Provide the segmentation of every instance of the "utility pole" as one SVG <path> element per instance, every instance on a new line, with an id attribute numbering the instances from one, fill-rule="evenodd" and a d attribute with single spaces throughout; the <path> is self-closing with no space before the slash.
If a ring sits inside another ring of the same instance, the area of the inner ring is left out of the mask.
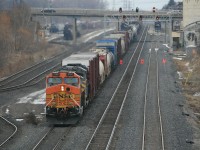
<path id="1" fill-rule="evenodd" d="M 166 19 L 165 21 L 165 43 L 167 43 L 167 38 L 166 35 L 167 37 L 166 28 Z"/>
<path id="2" fill-rule="evenodd" d="M 115 0 L 113 0 L 113 5 L 112 3 L 113 7 L 112 9 L 114 10 L 115 6 Z"/>
<path id="3" fill-rule="evenodd" d="M 172 36 L 172 20 L 171 13 L 169 17 L 171 18 L 169 18 L 170 20 L 170 35 L 169 33 L 170 37 L 170 46 L 172 49 L 172 43 L 173 45 L 172 41 L 173 43 Z"/>
<path id="4" fill-rule="evenodd" d="M 16 8 L 16 2 L 17 1 L 13 0 L 13 12 L 14 16 L 13 16 L 14 30 L 14 51 L 16 51 L 16 18 L 15 14 Z"/>

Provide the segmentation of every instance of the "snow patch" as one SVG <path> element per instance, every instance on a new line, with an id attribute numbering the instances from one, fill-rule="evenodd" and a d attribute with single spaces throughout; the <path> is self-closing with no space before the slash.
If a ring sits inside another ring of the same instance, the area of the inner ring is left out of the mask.
<path id="1" fill-rule="evenodd" d="M 45 104 L 45 89 L 38 91 L 30 94 L 21 98 L 17 99 L 20 100 L 16 103 L 24 103 L 39 104 Z"/>
<path id="2" fill-rule="evenodd" d="M 188 61 L 185 65 L 187 68 L 189 66 L 189 62 Z"/>
<path id="3" fill-rule="evenodd" d="M 186 46 L 186 48 L 195 48 L 197 46 L 193 45 L 190 45 Z"/>
<path id="4" fill-rule="evenodd" d="M 196 92 L 193 96 L 198 97 L 200 96 L 200 92 Z"/>
<path id="5" fill-rule="evenodd" d="M 173 57 L 173 59 L 178 60 L 183 60 L 183 58 Z"/>
<path id="6" fill-rule="evenodd" d="M 177 71 L 177 73 L 179 77 L 179 79 L 183 79 L 183 75 L 182 72 Z"/>
<path id="7" fill-rule="evenodd" d="M 16 119 L 16 121 L 20 122 L 24 120 L 25 119 Z"/>
<path id="8" fill-rule="evenodd" d="M 104 33 L 105 32 L 111 31 L 114 30 L 112 27 L 111 29 L 103 30 L 102 31 L 94 31 L 95 32 L 89 33 L 90 36 L 88 38 L 84 40 L 84 43 L 88 42 L 89 40 L 93 39 L 94 37 L 96 37 Z M 94 34 L 93 37 L 92 34 Z M 95 33 L 95 34 L 94 33 Z M 87 36 L 87 35 L 86 35 Z"/>
<path id="9" fill-rule="evenodd" d="M 163 44 L 164 46 L 170 49 L 170 46 L 169 48 L 168 44 Z"/>

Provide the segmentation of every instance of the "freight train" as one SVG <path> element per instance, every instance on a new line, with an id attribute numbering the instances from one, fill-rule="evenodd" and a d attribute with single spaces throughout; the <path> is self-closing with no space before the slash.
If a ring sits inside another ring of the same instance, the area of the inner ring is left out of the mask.
<path id="1" fill-rule="evenodd" d="M 96 46 L 86 52 L 81 52 L 73 54 L 68 57 L 63 59 L 61 67 L 57 70 L 47 75 L 46 80 L 46 116 L 62 117 L 65 118 L 69 116 L 82 116 L 85 109 L 94 98 L 98 90 L 105 80 L 117 66 L 124 55 L 128 51 L 130 44 L 134 39 L 137 36 L 140 25 L 138 24 L 131 24 L 130 26 L 131 28 L 127 31 L 116 31 L 100 40 L 96 40 Z"/>
<path id="2" fill-rule="evenodd" d="M 80 34 L 79 30 L 92 29 L 96 29 L 100 28 L 99 29 L 104 27 L 104 25 L 102 21 L 100 20 L 92 21 L 88 22 L 90 21 L 82 21 L 78 20 L 77 23 L 77 31 L 76 36 L 79 37 L 82 35 Z M 63 30 L 64 38 L 66 40 L 73 40 L 73 35 L 72 30 L 73 26 L 71 24 L 67 23 L 66 23 Z"/>
<path id="3" fill-rule="evenodd" d="M 64 35 L 64 39 L 67 40 L 73 40 L 73 36 L 72 29 L 71 30 L 72 26 L 68 24 L 67 23 L 64 27 L 63 33 Z M 77 31 L 76 34 L 77 37 L 80 37 L 81 35 L 79 31 Z"/>

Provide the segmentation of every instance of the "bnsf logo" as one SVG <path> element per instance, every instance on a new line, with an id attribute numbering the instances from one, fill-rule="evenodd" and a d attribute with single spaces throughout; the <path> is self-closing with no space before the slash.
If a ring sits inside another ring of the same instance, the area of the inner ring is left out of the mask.
<path id="1" fill-rule="evenodd" d="M 58 94 L 59 98 L 70 98 L 70 95 L 64 94 Z"/>
<path id="2" fill-rule="evenodd" d="M 70 98 L 74 98 L 74 94 L 70 94 L 60 93 L 54 93 L 53 96 L 54 99 L 58 99 L 58 98 L 62 100 L 63 99 Z"/>

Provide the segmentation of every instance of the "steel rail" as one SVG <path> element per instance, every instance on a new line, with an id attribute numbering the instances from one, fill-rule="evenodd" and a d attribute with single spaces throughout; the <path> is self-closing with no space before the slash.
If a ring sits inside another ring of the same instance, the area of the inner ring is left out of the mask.
<path id="1" fill-rule="evenodd" d="M 31 84 L 29 84 L 28 83 L 32 81 L 42 75 L 46 72 L 50 71 L 51 70 L 52 70 L 60 65 L 60 63 L 58 63 L 52 67 L 49 69 L 48 69 L 41 73 L 31 79 L 30 79 L 27 81 L 26 81 L 23 83 L 16 85 L 8 87 L 2 88 L 0 88 L 0 92 L 5 92 L 6 91 L 18 89 L 27 87 L 32 86 L 36 84 L 45 78 L 45 77 L 42 78 L 35 82 Z M 90 45 L 90 43 L 84 50 L 83 48 L 83 52 L 85 49 L 88 49 L 92 47 L 94 45 Z M 28 84 L 27 86 L 26 84 L 27 84 Z M 63 54 L 62 55 L 63 57 Z"/>
<path id="2" fill-rule="evenodd" d="M 48 135 L 53 131 L 54 127 L 51 127 L 39 141 L 34 147 L 32 150 L 36 150 L 39 146 L 39 144 L 40 146 L 42 142 L 47 136 Z"/>
<path id="3" fill-rule="evenodd" d="M 147 63 L 149 63 L 148 67 L 147 78 L 146 78 L 145 93 L 144 106 L 144 110 L 143 115 L 144 113 L 143 120 L 143 128 L 142 143 L 142 150 L 144 150 L 145 144 L 145 137 L 146 129 L 145 131 L 146 127 L 146 112 L 147 98 L 148 85 L 149 79 L 150 65 L 151 56 L 151 52 L 148 54 L 150 55 L 149 58 L 149 62 Z"/>
<path id="4" fill-rule="evenodd" d="M 57 64 L 50 68 L 41 73 L 36 76 L 21 84 L 20 84 L 13 86 L 8 87 L 0 89 L 0 92 L 8 91 L 11 90 L 16 89 L 14 90 L 18 89 L 30 86 L 34 85 L 40 81 L 42 80 L 40 80 L 35 82 L 35 83 L 27 85 L 26 84 L 30 83 L 32 81 L 40 76 L 41 76 L 47 72 L 50 71 L 59 66 L 60 63 L 57 63 Z"/>
<path id="5" fill-rule="evenodd" d="M 58 147 L 62 144 L 60 143 L 63 142 L 63 138 L 64 139 L 66 134 L 69 133 L 71 128 L 70 128 L 68 132 L 63 134 L 60 138 L 56 144 L 52 149 L 52 150 L 56 150 L 60 148 Z"/>
<path id="6" fill-rule="evenodd" d="M 27 73 L 31 73 L 30 72 L 35 70 L 42 66 L 52 62 L 56 58 L 63 55 L 63 53 L 61 53 L 57 55 L 45 60 L 31 66 L 20 71 L 5 78 L 5 79 L 0 81 L 0 83 L 4 83 L 2 84 L 0 84 L 0 88 L 1 87 L 7 84 L 8 83 L 9 83 L 15 80 L 16 79 L 17 79 L 21 77 Z M 2 82 L 7 82 L 5 83 Z"/>
<path id="7" fill-rule="evenodd" d="M 49 134 L 50 138 L 51 136 L 50 135 L 55 128 L 53 125 L 45 134 L 34 147 L 32 150 L 40 149 L 39 148 L 40 144 L 41 145 L 44 140 L 47 140 L 44 138 L 47 138 Z M 63 132 L 56 143 L 52 148 L 52 150 L 55 150 L 59 148 L 57 147 L 59 147 L 61 142 L 62 142 L 65 137 L 65 135 L 69 133 L 71 129 L 71 126 L 70 128 L 66 128 L 68 129 L 64 131 L 66 132 Z"/>
<path id="8" fill-rule="evenodd" d="M 0 84 L 0 87 L 2 87 L 8 83 L 9 83 L 23 76 L 24 75 L 25 75 L 38 68 L 40 67 L 42 67 L 37 65 L 43 65 L 41 66 L 48 64 L 62 56 L 63 57 L 71 54 L 72 52 L 73 54 L 73 48 L 69 49 L 71 50 L 65 52 L 64 54 L 62 53 L 59 54 L 48 59 L 44 61 L 39 62 L 39 63 L 32 66 L 16 73 L 12 75 L 8 76 L 8 77 L 1 81 L 0 82 L 4 84 Z M 9 90 L 18 89 L 34 85 L 41 81 L 41 80 L 45 78 L 43 78 L 39 80 L 32 84 L 28 85 L 25 85 L 29 82 L 30 82 L 39 76 L 39 75 L 35 77 L 27 81 L 26 81 L 23 83 L 17 85 L 6 87 L 0 89 L 0 92 L 9 91 Z M 92 47 L 94 45 L 89 44 L 82 50 L 79 51 L 85 51 L 83 50 L 88 49 Z M 78 48 L 81 47 L 82 44 L 84 45 L 86 43 L 84 43 L 80 44 L 76 49 L 80 49 Z M 33 69 L 32 68 L 36 67 L 37 68 Z M 50 71 L 48 70 L 47 70 L 45 71 Z M 18 74 L 23 74 L 21 75 Z M 2 82 L 7 82 L 5 83 Z M 60 59 L 62 59 L 61 57 Z M 46 62 L 48 63 L 45 63 Z M 26 71 L 28 72 L 25 72 Z M 23 73 L 24 72 L 26 73 Z M 18 77 L 15 77 L 16 76 Z"/>
<path id="9" fill-rule="evenodd" d="M 147 32 L 148 33 L 147 31 L 145 37 L 140 53 L 139 56 L 137 60 L 136 67 L 135 65 L 134 71 L 131 77 L 131 79 L 128 86 L 126 93 L 124 98 L 119 112 L 115 123 L 114 126 L 114 128 L 113 129 L 107 145 L 106 148 L 106 150 L 109 150 L 109 148 L 111 144 L 115 131 L 121 115 L 122 111 L 124 107 L 123 107 L 127 97 L 130 87 L 132 83 L 133 77 L 134 79 L 135 72 L 137 68 L 141 54 L 143 50 L 144 46 L 147 36 Z"/>
<path id="10" fill-rule="evenodd" d="M 162 150 L 165 150 L 164 139 L 163 127 L 162 120 L 161 110 L 160 101 L 159 83 L 159 74 L 158 57 L 158 53 L 156 50 L 156 83 L 157 99 L 157 103 L 159 118 L 160 130 L 161 140 L 161 144 Z M 144 106 L 144 110 L 143 114 L 144 112 L 143 120 L 144 124 L 143 122 L 143 127 L 142 144 L 142 150 L 146 149 L 145 148 L 145 142 L 146 126 L 146 118 L 147 102 L 147 95 L 149 80 L 150 69 L 151 61 L 151 53 L 150 51 L 149 61 L 147 77 L 146 82 L 145 95 Z M 158 43 L 158 38 L 156 39 L 157 41 Z M 156 46 L 157 48 L 157 44 L 156 42 Z M 152 50 L 152 46 L 151 44 L 151 48 Z"/>
<path id="11" fill-rule="evenodd" d="M 8 80 L 10 80 L 10 78 L 11 78 L 19 74 L 32 68 L 33 67 L 35 67 L 41 64 L 42 63 L 44 63 L 44 61 L 42 61 L 38 63 L 33 65 L 18 72 L 11 75 L 0 81 L 0 83 L 4 82 Z M 5 84 L 0 84 L 0 87 L 4 85 Z M 11 81 L 9 81 L 9 82 L 10 82 Z"/>
<path id="12" fill-rule="evenodd" d="M 30 73 L 30 72 L 35 70 L 43 66 L 53 62 L 54 61 L 60 57 L 66 56 L 67 55 L 71 55 L 69 54 L 73 53 L 73 49 L 70 45 L 70 50 L 63 53 L 59 53 L 58 55 L 50 57 L 50 58 L 45 60 L 33 65 L 18 72 L 9 76 L 4 79 L 0 81 L 0 87 L 2 87 L 11 82 L 21 77 L 22 77 L 28 73 Z M 93 46 L 89 44 L 89 48 Z M 79 47 L 81 44 L 78 46 Z M 78 47 L 77 49 L 79 49 Z M 63 58 L 60 58 L 61 59 Z"/>
<path id="13" fill-rule="evenodd" d="M 5 141 L 1 143 L 0 146 L 1 147 L 7 142 L 14 136 L 18 129 L 16 125 L 15 125 L 11 122 L 6 119 L 2 116 L 0 116 L 0 118 L 1 118 L 9 124 L 14 127 L 15 131 L 5 140 L 3 140 Z"/>
<path id="14" fill-rule="evenodd" d="M 116 89 L 115 90 L 105 110 L 95 130 L 93 133 L 93 134 L 90 139 L 85 149 L 85 150 L 89 150 L 88 149 L 91 143 L 97 132 L 97 131 L 101 125 L 104 119 L 107 114 L 108 110 L 110 107 L 117 92 L 120 86 L 123 79 L 126 74 L 129 67 L 133 58 L 135 55 L 137 48 L 138 50 L 139 44 L 138 42 L 138 44 L 135 51 L 131 57 L 131 59 L 130 59 L 128 64 L 122 76 L 122 77 L 119 82 Z M 142 35 L 140 39 L 141 40 L 145 31 L 145 30 L 144 28 Z"/>
<path id="15" fill-rule="evenodd" d="M 30 83 L 30 80 L 33 81 L 31 79 L 20 84 L 8 87 L 2 88 L 0 88 L 0 92 L 4 92 L 6 91 L 18 89 L 26 87 L 32 86 L 36 84 L 45 78 L 44 76 L 43 78 L 42 78 L 35 82 L 31 84 L 27 85 L 26 85 L 29 81 Z M 57 56 L 51 58 L 54 59 L 57 57 L 61 56 L 66 57 L 72 53 L 73 53 L 73 51 L 71 52 L 67 51 L 66 53 L 57 55 Z M 84 51 L 89 49 L 93 47 L 93 44 L 87 44 L 84 49 L 83 49 L 79 51 Z M 57 63 L 56 65 L 50 68 L 53 68 L 51 69 L 56 68 L 58 66 L 55 66 L 60 64 L 61 63 Z M 34 78 L 33 80 L 39 76 L 37 75 L 36 77 L 32 77 Z M 78 47 L 75 49 L 79 49 L 79 45 Z M 52 70 L 50 69 L 48 69 L 47 71 Z M 71 50 L 73 50 L 72 48 Z M 60 59 L 62 59 L 61 57 Z M 54 61 L 53 59 L 52 61 Z"/>
<path id="16" fill-rule="evenodd" d="M 157 70 L 157 95 L 158 99 L 157 97 L 158 105 L 159 116 L 160 128 L 161 136 L 162 150 L 165 150 L 164 139 L 163 127 L 162 118 L 161 109 L 160 102 L 160 98 L 159 83 L 159 73 L 158 58 L 158 52 L 156 52 L 156 56 Z"/>

